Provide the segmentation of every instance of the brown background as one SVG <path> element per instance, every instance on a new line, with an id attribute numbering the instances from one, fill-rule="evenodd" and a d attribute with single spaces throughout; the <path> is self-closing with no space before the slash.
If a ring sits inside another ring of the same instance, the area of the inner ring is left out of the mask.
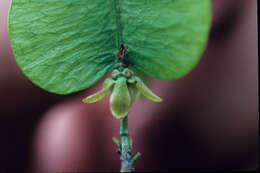
<path id="1" fill-rule="evenodd" d="M 147 101 L 138 101 L 133 107 L 129 115 L 129 130 L 134 142 L 134 150 L 142 152 L 142 156 L 137 162 L 136 171 L 162 171 L 193 170 L 198 171 L 239 170 L 258 169 L 258 76 L 257 25 L 256 0 L 212 0 L 213 22 L 210 38 L 207 48 L 198 66 L 188 75 L 176 81 L 152 80 L 152 90 L 164 99 L 164 103 L 158 104 Z M 120 166 L 119 157 L 115 152 L 116 148 L 112 142 L 111 137 L 118 136 L 119 128 L 119 122 L 112 117 L 109 111 L 108 97 L 99 103 L 91 105 L 84 105 L 79 100 L 101 88 L 101 82 L 87 90 L 68 96 L 61 96 L 48 93 L 35 86 L 25 77 L 16 64 L 10 46 L 7 30 L 7 19 L 9 0 L 0 0 L 0 7 L 0 144 L 0 172 L 31 172 L 84 171 L 118 171 Z"/>

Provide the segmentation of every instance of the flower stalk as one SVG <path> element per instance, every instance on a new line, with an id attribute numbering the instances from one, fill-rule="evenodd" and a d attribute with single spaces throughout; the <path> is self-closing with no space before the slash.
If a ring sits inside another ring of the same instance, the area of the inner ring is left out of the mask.
<path id="1" fill-rule="evenodd" d="M 121 119 L 120 132 L 120 141 L 114 137 L 113 140 L 116 144 L 118 148 L 116 152 L 120 154 L 121 168 L 120 172 L 134 172 L 134 163 L 141 155 L 139 152 L 132 156 L 132 139 L 129 138 L 128 127 L 128 113 L 131 107 L 136 100 L 140 95 L 144 96 L 152 101 L 161 103 L 162 99 L 153 93 L 144 83 L 139 77 L 135 75 L 133 71 L 128 68 L 123 61 L 124 61 L 127 51 L 128 53 L 128 48 L 122 44 L 120 46 L 120 50 L 117 52 L 118 62 L 113 69 L 111 76 L 104 81 L 102 90 L 94 94 L 89 96 L 82 100 L 85 103 L 92 103 L 96 102 L 100 100 L 111 90 L 110 101 L 110 109 L 113 116 L 117 119 Z"/>
<path id="2" fill-rule="evenodd" d="M 128 128 L 128 115 L 121 120 L 120 131 L 120 135 L 121 143 L 117 138 L 113 138 L 113 140 L 117 145 L 118 148 L 117 151 L 121 156 L 120 157 L 121 163 L 121 167 L 120 172 L 134 172 L 134 164 L 136 161 L 141 155 L 139 152 L 137 153 L 133 156 L 131 155 L 132 151 L 132 141 L 129 137 Z"/>

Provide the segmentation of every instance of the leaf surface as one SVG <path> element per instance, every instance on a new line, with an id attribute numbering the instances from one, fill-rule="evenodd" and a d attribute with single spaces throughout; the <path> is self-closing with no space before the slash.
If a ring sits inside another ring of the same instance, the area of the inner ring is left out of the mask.
<path id="1" fill-rule="evenodd" d="M 92 85 L 102 78 L 115 64 L 115 58 L 114 53 L 116 50 L 116 32 L 115 15 L 114 4 L 109 0 L 17 0 L 12 0 L 9 16 L 9 32 L 12 46 L 17 63 L 28 78 L 37 85 L 51 92 L 61 94 L 65 94 L 78 91 L 86 88 Z"/>
<path id="2" fill-rule="evenodd" d="M 167 80 L 172 79 L 176 79 L 188 73 L 198 61 L 205 46 L 207 39 L 210 23 L 210 0 L 201 0 L 197 1 L 191 0 L 83 0 L 12 0 L 9 16 L 9 32 L 11 43 L 17 63 L 28 78 L 35 84 L 48 91 L 60 94 L 66 94 L 85 89 L 94 84 L 104 76 L 114 66 L 117 61 L 116 53 L 119 48 L 121 43 L 129 47 L 129 52 L 126 59 L 130 66 L 154 78 Z"/>
<path id="3" fill-rule="evenodd" d="M 122 8 L 121 13 L 121 20 L 123 28 L 122 35 L 123 43 L 129 47 L 128 61 L 132 66 L 154 78 L 165 80 L 177 79 L 188 73 L 197 63 L 205 47 L 207 41 L 210 24 L 210 0 L 133 0 L 129 1 L 123 0 L 121 4 Z"/>

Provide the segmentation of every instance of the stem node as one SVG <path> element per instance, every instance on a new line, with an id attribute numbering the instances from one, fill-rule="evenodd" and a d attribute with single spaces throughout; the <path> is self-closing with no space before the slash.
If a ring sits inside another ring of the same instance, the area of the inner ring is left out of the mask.
<path id="1" fill-rule="evenodd" d="M 133 166 L 136 161 L 141 155 L 139 152 L 134 155 L 133 157 L 131 156 L 132 150 L 132 143 L 133 143 L 132 139 L 129 138 L 128 127 L 128 115 L 121 120 L 120 131 L 120 136 L 121 142 L 116 138 L 114 137 L 112 138 L 114 142 L 118 146 L 117 153 L 121 154 L 120 158 L 121 162 L 121 168 L 120 172 L 134 172 L 134 166 Z"/>

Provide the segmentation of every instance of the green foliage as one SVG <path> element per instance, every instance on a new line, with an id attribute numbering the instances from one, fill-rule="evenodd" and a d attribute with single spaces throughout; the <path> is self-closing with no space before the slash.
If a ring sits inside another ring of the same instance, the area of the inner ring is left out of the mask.
<path id="1" fill-rule="evenodd" d="M 161 79 L 165 80 L 176 79 L 188 73 L 198 61 L 206 43 L 210 24 L 210 0 L 201 0 L 197 1 L 193 0 L 142 0 L 12 0 L 9 16 L 9 32 L 11 43 L 17 63 L 28 78 L 34 83 L 40 87 L 51 92 L 62 94 L 66 94 L 85 89 L 94 84 L 104 76 L 107 72 L 111 70 L 118 61 L 116 54 L 122 44 L 129 47 L 129 52 L 125 58 L 126 64 L 139 71 L 144 73 L 153 78 Z"/>

